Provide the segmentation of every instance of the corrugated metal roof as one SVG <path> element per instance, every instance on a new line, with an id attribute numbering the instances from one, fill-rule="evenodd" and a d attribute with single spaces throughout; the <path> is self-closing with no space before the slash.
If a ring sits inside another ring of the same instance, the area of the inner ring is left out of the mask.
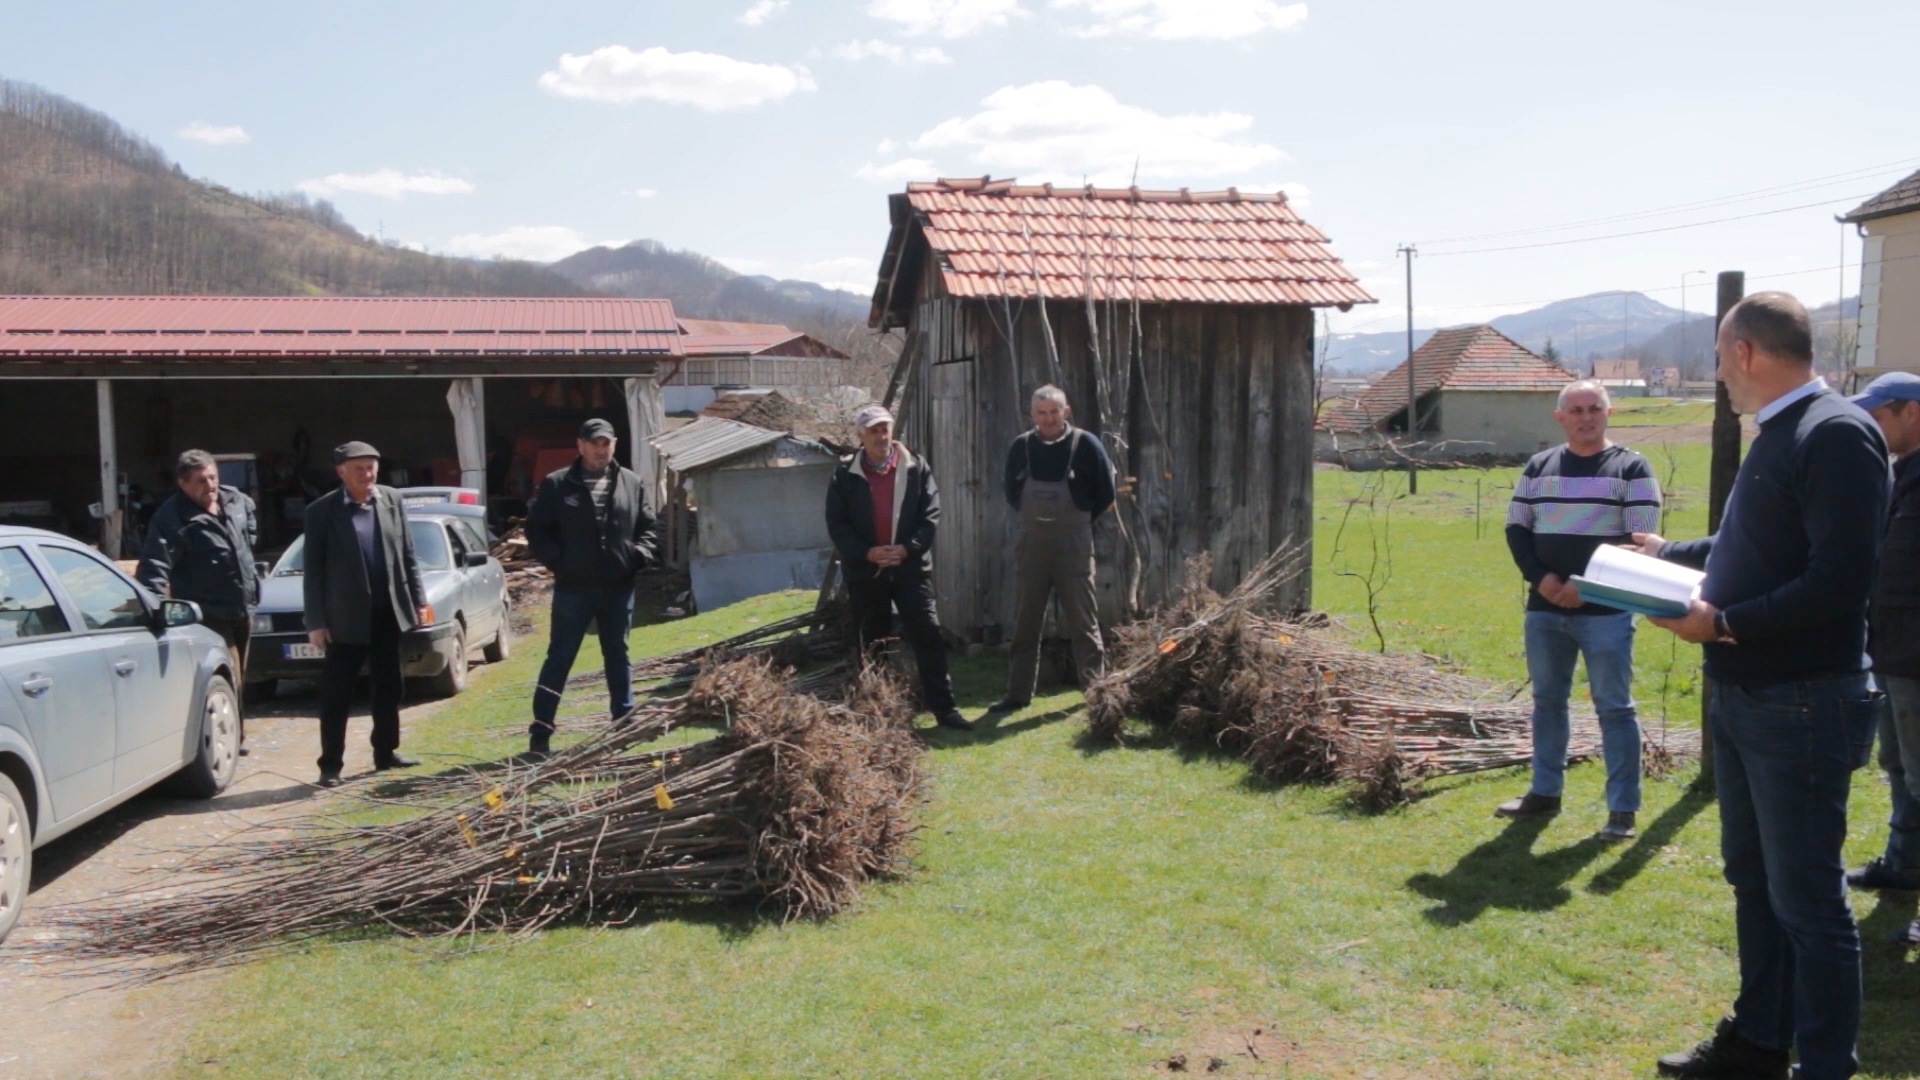
<path id="1" fill-rule="evenodd" d="M 401 356 L 681 355 L 679 334 L 669 301 L 598 298 L 438 298 L 75 296 L 0 296 L 0 356 L 153 357 L 180 356 L 356 357 Z"/>
<path id="2" fill-rule="evenodd" d="M 737 455 L 769 445 L 789 436 L 785 433 L 717 417 L 703 416 L 688 425 L 653 439 L 653 443 L 670 469 L 683 473 L 720 462 Z"/>
<path id="3" fill-rule="evenodd" d="M 1868 200 L 1841 218 L 1843 222 L 1855 223 L 1920 210 L 1920 171 L 1916 171 L 1892 187 Z"/>
<path id="4" fill-rule="evenodd" d="M 692 357 L 725 356 L 750 356 L 848 359 L 846 354 L 806 334 L 783 325 L 711 320 L 678 319 L 682 335 L 681 345 L 685 355 Z"/>
<path id="5" fill-rule="evenodd" d="M 982 179 L 910 183 L 904 197 L 909 217 L 896 221 L 875 297 L 874 325 L 893 325 L 886 315 L 911 295 L 912 282 L 894 280 L 912 224 L 918 226 L 951 294 L 962 297 L 1062 297 L 1173 302 L 1346 306 L 1375 300 L 1331 251 L 1327 236 L 1300 218 L 1283 193 L 1150 191 L 1133 188 L 1056 188 Z"/>
<path id="6" fill-rule="evenodd" d="M 1435 390 L 1523 392 L 1556 392 L 1574 377 L 1570 373 L 1526 349 L 1491 326 L 1483 325 L 1439 330 L 1413 354 L 1415 392 L 1419 397 Z M 1316 428 L 1333 431 L 1366 431 L 1406 410 L 1408 395 L 1407 365 L 1404 361 L 1351 399 L 1327 402 L 1316 421 Z"/>

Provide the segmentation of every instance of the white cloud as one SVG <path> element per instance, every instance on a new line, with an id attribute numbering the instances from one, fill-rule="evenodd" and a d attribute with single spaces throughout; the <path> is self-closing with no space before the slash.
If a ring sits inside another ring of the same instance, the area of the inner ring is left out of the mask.
<path id="1" fill-rule="evenodd" d="M 188 140 L 214 146 L 244 144 L 251 142 L 251 136 L 240 125 L 215 125 L 200 121 L 194 121 L 179 129 L 175 134 Z"/>
<path id="2" fill-rule="evenodd" d="M 932 33 L 949 38 L 959 38 L 1006 26 L 1013 16 L 1028 14 L 1017 0 L 871 0 L 867 8 L 868 15 L 899 24 L 904 32 L 911 35 Z"/>
<path id="3" fill-rule="evenodd" d="M 911 48 L 875 39 L 864 41 L 854 41 L 835 47 L 834 55 L 843 59 L 858 61 L 870 58 L 882 59 L 896 65 L 908 63 L 948 64 L 953 62 L 951 57 L 937 46 L 915 47 Z"/>
<path id="4" fill-rule="evenodd" d="M 758 27 L 784 12 L 789 7 L 789 0 L 758 0 L 737 17 L 735 21 L 750 27 Z"/>
<path id="5" fill-rule="evenodd" d="M 319 197 L 328 197 L 344 193 L 369 195 L 393 199 L 409 194 L 442 195 L 472 193 L 476 186 L 467 180 L 431 172 L 405 173 L 388 167 L 367 174 L 334 173 L 320 178 L 301 181 L 295 186 L 299 191 Z"/>
<path id="6" fill-rule="evenodd" d="M 870 162 L 863 164 L 855 173 L 857 178 L 871 182 L 892 184 L 915 180 L 928 180 L 937 178 L 936 166 L 931 160 L 922 158 L 907 158 L 877 166 Z"/>
<path id="7" fill-rule="evenodd" d="M 588 241 L 576 230 L 569 226 L 513 226 L 492 234 L 474 233 L 455 236 L 447 244 L 448 254 L 479 258 L 503 257 L 541 262 L 551 262 L 594 246 L 619 247 L 625 242 L 620 240 Z"/>
<path id="8" fill-rule="evenodd" d="M 1306 2 L 1283 4 L 1275 0 L 1052 0 L 1052 7 L 1085 9 L 1095 20 L 1077 31 L 1089 37 L 1116 35 L 1147 36 L 1162 39 L 1229 39 L 1253 35 L 1270 30 L 1296 30 L 1309 15 Z"/>
<path id="9" fill-rule="evenodd" d="M 671 52 L 657 45 L 638 52 L 613 44 L 582 55 L 562 54 L 555 69 L 542 74 L 537 82 L 545 90 L 556 95 L 622 105 L 644 98 L 715 111 L 747 108 L 815 89 L 815 83 L 805 68 L 755 63 L 706 52 Z"/>
<path id="10" fill-rule="evenodd" d="M 635 188 L 626 190 L 624 193 L 632 197 L 640 199 L 650 199 L 656 197 L 658 193 L 656 189 L 650 188 Z"/>
<path id="11" fill-rule="evenodd" d="M 1246 139 L 1254 119 L 1238 113 L 1164 115 L 1122 103 L 1100 86 L 1074 86 L 1058 80 L 1002 88 L 985 98 L 981 112 L 941 122 L 907 144 L 914 150 L 964 154 L 964 175 L 1016 176 L 1027 182 L 1126 184 L 1136 175 L 1143 182 L 1159 180 L 1185 186 L 1209 179 L 1246 174 L 1288 158 L 1278 147 Z M 931 174 L 933 164 L 925 157 L 863 166 L 856 175 L 867 180 L 890 181 Z"/>

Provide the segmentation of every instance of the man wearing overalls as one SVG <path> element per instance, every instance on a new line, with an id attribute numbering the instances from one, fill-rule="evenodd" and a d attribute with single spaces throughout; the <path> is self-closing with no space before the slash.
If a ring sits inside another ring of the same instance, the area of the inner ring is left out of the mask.
<path id="1" fill-rule="evenodd" d="M 1069 425 L 1070 408 L 1064 391 L 1047 384 L 1033 392 L 1029 411 L 1035 428 L 1012 441 L 1005 470 L 1005 494 L 1019 521 L 1015 552 L 1015 614 L 1007 694 L 990 712 L 1011 712 L 1028 706 L 1035 687 L 1040 643 L 1050 599 L 1058 596 L 1071 640 L 1077 672 L 1083 686 L 1103 667 L 1104 653 L 1096 605 L 1092 523 L 1115 502 L 1114 470 L 1100 437 Z"/>

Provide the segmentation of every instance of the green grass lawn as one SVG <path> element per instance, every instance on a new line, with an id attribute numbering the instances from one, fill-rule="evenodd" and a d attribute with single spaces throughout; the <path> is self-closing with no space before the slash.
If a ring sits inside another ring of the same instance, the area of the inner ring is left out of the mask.
<path id="1" fill-rule="evenodd" d="M 170 1074 L 179 1077 L 1150 1077 L 1177 1053 L 1198 1073 L 1217 1055 L 1225 1077 L 1647 1077 L 1654 1056 L 1704 1037 L 1735 991 L 1731 898 L 1719 876 L 1714 808 L 1679 775 L 1648 782 L 1640 839 L 1610 847 L 1589 838 L 1605 814 L 1596 766 L 1571 770 L 1566 813 L 1548 824 L 1496 822 L 1490 807 L 1524 788 L 1518 770 L 1443 782 L 1433 797 L 1383 816 L 1356 815 L 1329 789 L 1261 786 L 1238 764 L 1154 747 L 1093 751 L 1079 741 L 1078 694 L 1059 694 L 972 736 L 928 730 L 933 788 L 913 872 L 834 921 L 780 926 L 744 909 L 687 908 L 623 929 L 559 929 L 517 946 L 358 941 L 252 964 L 231 976 Z M 1519 678 L 1519 588 L 1500 531 L 1513 470 L 1422 474 L 1420 495 L 1392 501 L 1394 576 L 1380 597 L 1389 647 L 1425 650 L 1492 677 Z M 1920 970 L 1884 944 L 1885 933 L 1914 916 L 1913 900 L 1864 898 L 1855 905 L 1865 925 L 1869 1004 L 1861 1048 L 1869 1077 L 1920 1073 Z M 539 650 L 536 636 L 506 665 L 476 671 L 476 689 L 413 728 L 408 748 L 466 759 L 498 758 L 518 745 L 486 733 L 521 724 Z M 1351 577 L 1356 523 L 1338 553 L 1331 542 L 1346 500 L 1383 481 L 1383 495 L 1405 489 L 1403 477 L 1317 474 L 1316 601 L 1364 627 L 1365 589 Z M 812 597 L 786 593 L 633 633 L 637 653 L 665 651 L 794 613 Z M 1865 770 L 1857 778 L 1849 860 L 1878 851 L 1887 807 L 1884 782 Z M 1704 447 L 1678 450 L 1672 535 L 1701 529 Z M 1642 697 L 1671 658 L 1675 681 L 1689 678 L 1698 657 L 1647 628 L 1639 640 Z M 998 697 L 1005 664 L 988 656 L 955 660 L 957 690 L 970 711 Z M 1698 717 L 1691 689 L 1668 699 L 1675 723 Z"/>

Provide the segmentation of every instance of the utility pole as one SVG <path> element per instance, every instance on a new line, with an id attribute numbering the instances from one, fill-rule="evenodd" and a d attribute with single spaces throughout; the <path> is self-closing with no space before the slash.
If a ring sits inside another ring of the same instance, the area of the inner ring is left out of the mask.
<path id="1" fill-rule="evenodd" d="M 1738 471 L 1741 452 L 1740 418 L 1733 410 L 1725 383 L 1715 378 L 1715 409 L 1712 433 L 1708 527 L 1709 534 L 1717 532 Z M 1713 680 L 1703 675 L 1700 786 L 1711 791 L 1715 784 L 1711 719 L 1715 695 L 1719 692 Z M 1744 273 L 1740 271 L 1723 271 L 1718 276 L 1717 313 L 1715 322 L 1716 350 L 1718 330 L 1730 311 L 1744 297 Z"/>
<path id="2" fill-rule="evenodd" d="M 1406 452 L 1409 494 L 1417 494 L 1418 473 L 1417 462 L 1412 445 L 1417 436 L 1417 383 L 1415 375 L 1412 281 L 1411 264 L 1417 253 L 1416 246 L 1409 244 L 1397 248 L 1397 253 L 1406 258 L 1406 313 L 1408 394 L 1407 425 L 1408 448 Z"/>

